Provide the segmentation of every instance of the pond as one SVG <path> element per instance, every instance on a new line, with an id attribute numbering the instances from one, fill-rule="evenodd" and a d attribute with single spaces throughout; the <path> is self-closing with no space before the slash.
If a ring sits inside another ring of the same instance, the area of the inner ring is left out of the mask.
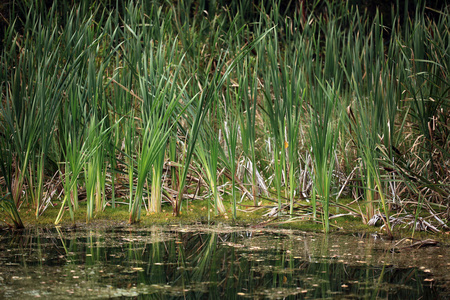
<path id="1" fill-rule="evenodd" d="M 142 299 L 271 299 L 337 299 L 381 298 L 398 299 L 444 299 L 450 296 L 448 271 L 450 264 L 447 247 L 423 247 L 419 249 L 395 246 L 398 241 L 385 241 L 377 235 L 364 234 L 356 235 L 327 235 L 285 230 L 263 230 L 222 226 L 209 227 L 175 226 L 144 228 L 124 226 L 115 228 L 41 229 L 32 229 L 18 233 L 0 232 L 0 298 L 26 299 L 39 297 L 48 299 L 97 298 Z"/>

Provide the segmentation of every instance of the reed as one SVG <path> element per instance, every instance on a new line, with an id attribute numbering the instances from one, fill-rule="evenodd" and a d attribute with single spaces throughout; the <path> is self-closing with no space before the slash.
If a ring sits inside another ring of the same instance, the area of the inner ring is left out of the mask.
<path id="1" fill-rule="evenodd" d="M 247 75 L 239 78 L 238 85 L 244 88 L 240 88 L 238 93 L 240 98 L 244 103 L 244 107 L 242 112 L 239 116 L 239 125 L 241 136 L 241 142 L 243 146 L 243 150 L 250 164 L 251 172 L 251 184 L 252 192 L 251 196 L 256 207 L 257 203 L 257 172 L 256 149 L 255 143 L 256 141 L 256 114 L 258 101 L 257 100 L 257 87 L 258 89 L 257 74 L 258 66 L 256 65 L 252 76 Z M 248 62 L 246 59 L 241 67 L 237 67 L 237 73 L 242 73 L 247 74 L 250 72 Z"/>
<path id="2" fill-rule="evenodd" d="M 8 190 L 7 194 L 1 195 L 0 202 L 0 206 L 6 213 L 13 223 L 12 227 L 19 229 L 25 227 L 21 219 L 15 203 L 14 199 L 12 195 L 12 182 L 13 178 L 11 177 L 12 173 L 11 167 L 13 163 L 12 159 L 12 155 L 10 155 L 10 152 L 3 152 L 8 150 L 9 144 L 4 135 L 1 135 L 0 138 L 0 168 L 1 174 L 4 180 Z M 3 132 L 5 132 L 3 126 L 1 126 Z"/>
<path id="3" fill-rule="evenodd" d="M 61 208 L 55 220 L 55 224 L 59 224 L 62 220 L 67 205 L 72 222 L 74 222 L 74 210 L 76 210 L 76 202 L 72 201 L 72 196 L 76 199 L 78 176 L 82 172 L 83 168 L 86 168 L 85 173 L 88 176 L 85 179 L 86 191 L 90 193 L 91 200 L 88 201 L 90 207 L 87 211 L 87 220 L 92 218 L 94 192 L 95 174 L 96 169 L 92 167 L 93 160 L 92 159 L 99 148 L 107 137 L 112 127 L 104 129 L 103 123 L 104 119 L 98 122 L 91 122 L 87 130 L 87 137 L 79 147 L 74 146 L 77 153 L 78 153 L 76 157 L 72 157 L 69 163 L 70 169 L 70 173 L 65 173 L 64 188 L 66 192 L 61 202 Z M 74 145 L 78 145 L 75 142 Z"/>
<path id="4" fill-rule="evenodd" d="M 130 223 L 138 222 L 140 218 L 140 208 L 142 201 L 144 185 L 152 165 L 157 168 L 164 156 L 164 151 L 174 123 L 183 110 L 178 110 L 181 98 L 183 95 L 184 87 L 179 88 L 177 85 L 179 67 L 175 67 L 172 75 L 171 69 L 163 70 L 164 66 L 163 61 L 174 59 L 173 54 L 177 44 L 176 41 L 171 49 L 164 53 L 165 47 L 161 43 L 154 53 L 151 50 L 149 60 L 145 52 L 139 70 L 139 81 L 142 97 L 142 111 L 141 128 L 142 142 L 141 147 L 138 153 L 137 164 L 137 182 L 136 193 L 132 202 L 130 217 Z M 155 207 L 160 206 L 160 203 L 155 202 L 150 206 Z M 153 193 L 157 193 L 156 189 Z"/>
<path id="5" fill-rule="evenodd" d="M 174 207 L 174 214 L 178 215 L 180 211 L 182 197 L 186 183 L 186 179 L 193 153 L 202 123 L 209 110 L 215 95 L 221 90 L 223 85 L 232 71 L 251 50 L 259 43 L 260 43 L 271 30 L 271 28 L 259 36 L 255 38 L 252 42 L 247 45 L 227 64 L 225 58 L 225 54 L 219 59 L 211 77 L 208 77 L 207 81 L 200 85 L 202 90 L 198 97 L 196 110 L 193 117 L 192 128 L 190 131 L 188 145 L 182 173 L 180 177 L 179 188 L 177 196 L 176 204 Z M 212 71 L 212 67 L 215 61 L 211 60 L 206 69 L 208 70 L 207 74 Z"/>
<path id="6" fill-rule="evenodd" d="M 311 149 L 314 160 L 314 173 L 313 177 L 314 187 L 314 192 L 312 196 L 313 210 L 315 207 L 315 201 L 314 197 L 317 196 L 322 205 L 323 211 L 323 218 L 324 232 L 329 233 L 329 216 L 330 190 L 332 186 L 333 172 L 335 165 L 335 159 L 334 159 L 339 129 L 339 125 L 334 124 L 334 117 L 336 116 L 337 104 L 339 92 L 339 88 L 329 84 L 314 91 L 311 99 L 310 118 L 311 122 L 310 127 L 310 137 Z"/>
<path id="7" fill-rule="evenodd" d="M 148 206 L 148 211 L 151 213 L 157 213 L 161 212 L 162 194 L 162 185 L 163 173 L 165 153 L 165 148 L 163 147 L 160 151 L 153 164 L 152 170 L 151 185 L 151 191 L 150 200 Z"/>
<path id="8" fill-rule="evenodd" d="M 219 155 L 219 144 L 218 137 L 209 134 L 205 140 L 199 139 L 196 150 L 197 155 L 202 165 L 201 171 L 203 172 L 209 187 L 213 199 L 214 207 L 215 215 L 224 214 L 226 210 L 222 200 L 218 192 L 218 184 L 217 171 Z M 205 142 L 206 139 L 210 139 L 210 142 Z"/>
<path id="9" fill-rule="evenodd" d="M 63 1 L 48 7 L 38 2 L 12 3 L 23 17 L 9 16 L 9 26 L 5 29 L 0 54 L 1 202 L 15 226 L 22 226 L 19 211 L 23 205 L 33 207 L 37 218 L 55 200 L 63 204 L 55 222 L 60 223 L 66 208 L 72 219 L 82 200 L 87 202 L 87 221 L 110 202 L 115 207 L 117 198 L 127 198 L 131 223 L 139 222 L 144 205 L 151 212 L 160 212 L 164 192 L 173 206 L 174 215 L 179 215 L 191 176 L 202 174 L 208 187 L 200 193 L 211 192 L 217 215 L 225 211 L 217 186 L 231 187 L 233 218 L 237 219 L 238 189 L 257 205 L 263 198 L 259 193 L 265 185 L 274 185 L 276 195 L 267 195 L 281 218 L 283 209 L 289 208 L 289 216 L 295 216 L 302 198 L 310 199 L 314 218 L 323 218 L 324 230 L 329 231 L 328 217 L 336 196 L 346 192 L 348 183 L 361 192 L 355 199 L 365 224 L 376 214 L 384 215 L 388 231 L 392 234 L 389 222 L 392 207 L 425 212 L 426 204 L 446 206 L 449 197 L 448 158 L 449 38 L 448 30 L 450 19 L 447 8 L 440 12 L 418 5 L 415 14 L 398 15 L 399 5 L 394 5 L 391 16 L 361 11 L 347 4 L 330 1 L 297 4 L 278 1 L 256 5 L 243 3 L 224 6 L 195 1 L 157 4 L 143 1 L 93 6 L 83 3 L 76 5 Z M 64 189 L 61 199 L 52 199 L 56 189 Z"/>
<path id="10" fill-rule="evenodd" d="M 298 168 L 301 125 L 301 118 L 304 114 L 303 105 L 303 101 L 305 97 L 306 87 L 305 77 L 301 75 L 304 70 L 303 53 L 307 51 L 304 41 L 297 41 L 301 50 L 296 54 L 286 52 L 283 56 L 279 52 L 277 35 L 275 34 L 273 39 L 268 43 L 267 52 L 269 63 L 268 69 L 272 71 L 266 73 L 264 91 L 265 96 L 264 109 L 270 125 L 270 133 L 273 141 L 274 149 L 273 153 L 274 171 L 274 177 L 278 201 L 278 210 L 281 215 L 282 200 L 281 193 L 284 178 L 285 194 L 289 200 L 289 213 L 293 216 L 294 206 L 294 194 L 297 187 L 296 182 L 295 173 Z"/>
<path id="11" fill-rule="evenodd" d="M 283 178 L 286 178 L 285 174 L 286 166 L 286 146 L 288 142 L 285 137 L 286 117 L 286 108 L 288 99 L 284 98 L 281 91 L 283 89 L 282 85 L 284 84 L 282 76 L 286 74 L 279 76 L 278 61 L 279 57 L 277 34 L 269 41 L 267 48 L 269 63 L 269 67 L 272 72 L 266 72 L 267 76 L 265 79 L 265 101 L 264 110 L 269 120 L 270 128 L 270 133 L 272 137 L 273 145 L 274 180 L 277 193 L 279 214 L 281 214 L 282 197 L 281 194 L 282 190 Z"/>
<path id="12" fill-rule="evenodd" d="M 225 98 L 224 105 L 225 116 L 221 122 L 222 126 L 223 135 L 225 140 L 226 152 L 227 157 L 224 154 L 224 160 L 227 164 L 231 174 L 232 212 L 232 216 L 235 221 L 237 217 L 236 184 L 237 151 L 239 127 L 239 99 L 237 96 L 237 92 L 233 95 L 229 88 L 230 84 L 228 84 L 228 87 L 224 97 Z"/>
<path id="13" fill-rule="evenodd" d="M 382 170 L 380 170 L 380 148 L 393 149 L 391 124 L 395 124 L 395 119 L 397 112 L 397 101 L 395 97 L 395 86 L 390 83 L 391 74 L 387 63 L 380 60 L 380 55 L 384 55 L 383 34 L 380 24 L 380 17 L 376 14 L 374 22 L 369 29 L 370 37 L 362 43 L 356 42 L 358 46 L 362 47 L 361 51 L 362 55 L 361 64 L 355 64 L 351 73 L 351 78 L 347 72 L 347 77 L 352 87 L 352 91 L 355 96 L 355 102 L 350 104 L 347 108 L 347 114 L 356 146 L 362 159 L 361 178 L 365 185 L 365 213 L 363 217 L 364 223 L 372 218 L 379 202 L 386 217 L 385 221 L 390 235 L 389 213 L 387 205 L 386 191 L 384 187 Z M 388 161 L 392 160 L 389 155 Z M 352 110 L 353 105 L 356 109 Z"/>

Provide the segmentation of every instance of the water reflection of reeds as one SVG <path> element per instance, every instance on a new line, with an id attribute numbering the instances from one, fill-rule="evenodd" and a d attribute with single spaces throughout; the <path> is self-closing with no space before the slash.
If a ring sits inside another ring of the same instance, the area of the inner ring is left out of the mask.
<path id="1" fill-rule="evenodd" d="M 60 230 L 53 232 L 40 231 L 4 238 L 0 247 L 0 258 L 1 272 L 0 291 L 20 295 L 27 289 L 35 290 L 40 296 L 44 291 L 54 296 L 78 295 L 139 297 L 150 298 L 218 298 L 234 299 L 247 297 L 254 298 L 326 298 L 342 296 L 350 296 L 358 298 L 397 298 L 438 297 L 438 291 L 424 284 L 425 274 L 417 268 L 400 265 L 393 259 L 396 254 L 376 250 L 383 245 L 371 239 L 343 238 L 315 235 L 289 235 L 274 233 L 253 233 L 248 236 L 243 232 L 216 233 L 186 232 L 171 232 L 155 227 L 144 232 L 133 231 L 127 232 L 120 230 L 108 233 L 97 230 L 78 232 L 67 232 Z"/>

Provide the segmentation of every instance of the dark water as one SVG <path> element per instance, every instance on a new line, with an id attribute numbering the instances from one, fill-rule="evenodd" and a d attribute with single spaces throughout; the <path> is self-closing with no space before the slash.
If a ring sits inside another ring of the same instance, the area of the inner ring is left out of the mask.
<path id="1" fill-rule="evenodd" d="M 450 281 L 447 275 L 450 264 L 447 248 L 440 247 L 403 251 L 391 251 L 393 243 L 369 236 L 323 235 L 278 230 L 260 231 L 228 228 L 158 227 L 144 229 L 123 227 L 113 229 L 80 229 L 73 231 L 58 229 L 51 230 L 37 229 L 20 233 L 0 232 L 0 298 L 25 299 L 33 298 L 58 299 L 78 298 L 93 299 L 99 298 L 140 299 L 271 299 L 361 299 L 446 299 L 450 295 L 446 286 Z"/>

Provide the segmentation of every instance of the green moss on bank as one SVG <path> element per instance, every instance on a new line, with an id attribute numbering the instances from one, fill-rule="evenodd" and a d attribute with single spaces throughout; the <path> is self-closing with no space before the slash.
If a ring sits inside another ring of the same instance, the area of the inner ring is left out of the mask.
<path id="1" fill-rule="evenodd" d="M 242 203 L 243 210 L 237 212 L 237 220 L 233 222 L 232 217 L 231 208 L 227 208 L 227 215 L 214 216 L 213 207 L 209 207 L 205 201 L 200 202 L 194 202 L 184 203 L 184 206 L 179 216 L 175 217 L 172 212 L 172 207 L 168 204 L 163 205 L 161 213 L 148 213 L 142 209 L 139 225 L 144 226 L 155 225 L 187 224 L 209 223 L 213 224 L 219 222 L 242 226 L 249 226 L 256 225 L 267 219 L 262 216 L 265 210 L 261 209 L 253 211 L 245 211 L 251 203 Z M 53 226 L 60 209 L 59 205 L 52 207 L 48 207 L 43 214 L 36 218 L 34 209 L 30 207 L 21 207 L 19 212 L 23 222 L 26 227 L 35 226 Z M 107 205 L 104 210 L 99 212 L 94 212 L 94 218 L 87 223 L 95 223 L 101 221 L 108 221 L 120 224 L 127 224 L 129 217 L 128 204 L 117 204 L 115 208 Z M 65 210 L 63 218 L 59 225 L 64 226 L 72 226 L 86 223 L 86 204 L 81 201 L 80 208 L 74 214 L 74 223 L 70 218 L 68 209 Z M 1 220 L 6 226 L 9 222 L 5 214 L 0 211 L 0 222 Z M 208 209 L 211 211 L 208 218 Z"/>
<path id="2" fill-rule="evenodd" d="M 269 217 L 264 215 L 275 205 L 270 201 L 264 200 L 258 208 L 253 207 L 252 201 L 244 201 L 238 206 L 237 219 L 233 221 L 231 207 L 228 201 L 224 201 L 227 211 L 226 215 L 215 216 L 213 206 L 208 206 L 207 201 L 194 201 L 184 202 L 181 213 L 178 217 L 173 216 L 172 207 L 168 204 L 163 204 L 161 213 L 148 213 L 142 209 L 140 223 L 132 225 L 128 224 L 129 216 L 128 205 L 123 203 L 117 204 L 115 208 L 107 205 L 103 211 L 94 213 L 94 218 L 86 223 L 86 202 L 80 202 L 80 209 L 75 213 L 74 223 L 70 218 L 69 212 L 66 210 L 59 226 L 65 227 L 101 227 L 132 226 L 145 227 L 155 225 L 197 225 L 202 224 L 206 225 L 225 224 L 233 226 L 264 228 L 280 228 L 298 230 L 309 232 L 323 232 L 323 227 L 320 222 L 312 221 L 309 216 L 299 217 L 291 221 L 286 217 Z M 365 225 L 360 218 L 348 215 L 330 220 L 331 233 L 376 233 L 382 235 L 386 233 L 379 227 Z M 21 207 L 20 215 L 26 227 L 52 227 L 60 209 L 59 205 L 48 207 L 42 215 L 36 218 L 34 209 L 30 207 Z M 413 237 L 421 239 L 430 238 L 450 242 L 450 233 L 433 234 L 429 232 L 415 232 Z M 404 228 L 396 227 L 394 231 L 395 238 L 411 237 L 413 231 Z M 8 222 L 5 214 L 0 211 L 0 224 L 5 226 Z M 336 213 L 335 207 L 330 212 Z"/>

